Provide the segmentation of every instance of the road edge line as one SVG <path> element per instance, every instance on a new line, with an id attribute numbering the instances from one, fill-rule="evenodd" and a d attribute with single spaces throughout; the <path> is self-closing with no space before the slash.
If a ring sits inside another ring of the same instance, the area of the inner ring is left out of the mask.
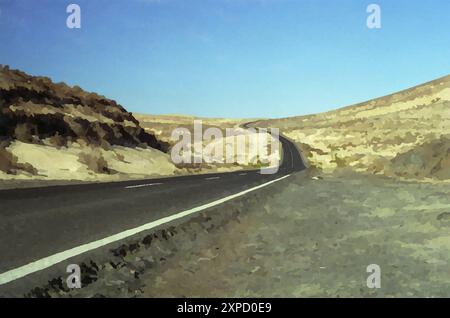
<path id="1" fill-rule="evenodd" d="M 282 180 L 292 175 L 290 174 L 284 176 L 257 186 L 212 202 L 180 212 L 174 214 L 125 231 L 109 236 L 105 238 L 81 245 L 62 252 L 57 253 L 22 266 L 16 268 L 0 274 L 0 286 L 24 277 L 55 265 L 71 258 L 110 244 L 127 238 L 145 231 L 153 229 L 157 227 L 181 218 L 191 215 L 234 199 Z"/>

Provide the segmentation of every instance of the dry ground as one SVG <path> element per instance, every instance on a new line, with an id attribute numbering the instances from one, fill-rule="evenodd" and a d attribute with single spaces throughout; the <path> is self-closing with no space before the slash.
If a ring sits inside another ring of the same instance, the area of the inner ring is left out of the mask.
<path id="1" fill-rule="evenodd" d="M 275 195 L 261 206 L 255 206 L 243 212 L 240 218 L 212 235 L 206 240 L 199 240 L 189 252 L 179 253 L 164 266 L 143 276 L 144 285 L 143 296 L 250 297 L 398 297 L 422 296 L 427 297 L 450 296 L 450 236 L 448 232 L 450 224 L 450 185 L 440 186 L 411 183 L 395 183 L 380 177 L 363 176 L 350 174 L 328 177 L 322 180 L 310 180 L 300 177 L 294 177 L 281 193 Z M 382 279 L 382 288 L 378 290 L 368 289 L 366 283 L 366 267 L 370 264 L 377 264 L 381 267 Z"/>
<path id="2" fill-rule="evenodd" d="M 146 237 L 142 240 L 116 249 L 109 263 L 97 263 L 98 270 L 90 271 L 88 280 L 97 280 L 81 289 L 67 293 L 47 286 L 47 294 L 56 297 L 88 297 L 97 296 L 120 297 L 162 297 L 166 296 L 207 297 L 425 297 L 450 296 L 450 234 L 450 184 L 439 185 L 411 182 L 398 182 L 382 176 L 363 175 L 342 171 L 336 174 L 313 179 L 310 172 L 303 172 L 259 192 L 202 214 L 190 221 Z M 366 284 L 368 264 L 378 264 L 381 268 L 381 289 L 369 289 Z M 43 295 L 43 289 L 33 291 L 33 295 Z"/>

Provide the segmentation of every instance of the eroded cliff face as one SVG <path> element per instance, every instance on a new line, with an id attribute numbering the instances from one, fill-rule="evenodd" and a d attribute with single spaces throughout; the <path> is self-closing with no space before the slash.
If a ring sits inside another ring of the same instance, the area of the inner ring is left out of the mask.
<path id="1" fill-rule="evenodd" d="M 154 135 L 145 132 L 136 119 L 120 105 L 113 100 L 108 99 L 95 93 L 89 93 L 76 86 L 71 87 L 63 83 L 54 84 L 49 78 L 30 76 L 23 72 L 15 70 L 11 70 L 6 66 L 0 66 L 0 138 L 4 145 L 15 140 L 28 143 L 41 144 L 45 139 L 53 145 L 58 147 L 67 145 L 74 142 L 106 148 L 113 145 L 128 147 L 149 147 L 164 151 L 165 149 L 164 143 L 159 142 Z"/>

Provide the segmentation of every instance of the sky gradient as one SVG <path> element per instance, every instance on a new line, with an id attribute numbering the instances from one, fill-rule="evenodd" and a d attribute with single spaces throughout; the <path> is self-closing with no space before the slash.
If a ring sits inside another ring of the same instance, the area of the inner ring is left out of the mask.
<path id="1" fill-rule="evenodd" d="M 282 117 L 322 112 L 384 95 L 450 74 L 450 0 L 371 0 L 158 0 L 71 0 L 0 0 L 0 64 L 7 64 L 31 74 L 48 76 L 56 82 L 63 81 L 70 85 L 78 85 L 89 91 L 94 91 L 116 100 L 129 111 L 154 114 L 186 114 L 214 117 Z M 368 29 L 366 7 L 372 3 L 380 4 L 382 11 L 382 28 L 377 30 Z M 68 29 L 66 8 L 71 2 L 81 6 L 81 29 Z"/>

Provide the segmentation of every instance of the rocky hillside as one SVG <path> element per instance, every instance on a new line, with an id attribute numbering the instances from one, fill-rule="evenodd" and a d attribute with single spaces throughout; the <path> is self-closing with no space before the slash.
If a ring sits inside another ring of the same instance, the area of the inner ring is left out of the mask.
<path id="1" fill-rule="evenodd" d="M 147 133 L 139 126 L 139 122 L 119 104 L 95 93 L 86 92 L 77 86 L 71 87 L 63 83 L 55 84 L 47 77 L 34 77 L 17 70 L 11 70 L 7 67 L 0 67 L 0 138 L 4 141 L 16 140 L 31 143 L 41 144 L 43 139 L 49 138 L 54 146 L 65 146 L 69 143 L 81 141 L 87 144 L 107 146 L 112 145 L 118 145 L 127 147 L 146 146 L 162 150 L 164 146 L 152 135 Z"/>
<path id="2" fill-rule="evenodd" d="M 170 157 L 164 152 L 167 148 L 166 144 L 157 140 L 154 135 L 144 130 L 134 116 L 114 101 L 94 93 L 86 92 L 77 86 L 71 87 L 63 83 L 54 84 L 49 78 L 31 76 L 17 70 L 12 70 L 5 66 L 0 66 L 0 181 L 0 187 L 8 180 L 60 180 L 105 181 L 174 174 L 178 170 L 170 161 Z"/>
<path id="3" fill-rule="evenodd" d="M 174 165 L 170 157 L 170 146 L 174 144 L 170 139 L 172 130 L 178 127 L 192 127 L 194 117 L 178 116 L 179 117 L 141 115 L 137 118 L 114 101 L 95 93 L 86 92 L 77 86 L 71 87 L 63 83 L 54 84 L 48 77 L 31 76 L 23 72 L 0 65 L 0 189 L 21 186 L 31 186 L 64 183 L 68 180 L 85 181 L 111 181 L 183 174 L 220 172 L 244 169 L 246 167 L 234 164 L 202 164 L 197 166 L 188 164 Z M 243 120 L 214 119 L 205 121 L 205 128 L 214 126 L 223 129 L 239 125 Z"/>
<path id="4" fill-rule="evenodd" d="M 298 143 L 307 156 L 312 165 L 327 172 L 346 167 L 357 171 L 411 178 L 421 178 L 448 179 L 448 173 L 443 172 L 448 164 L 448 140 L 450 136 L 450 75 L 397 93 L 333 111 L 319 114 L 272 120 L 259 121 L 256 125 L 260 126 L 277 127 L 286 135 Z"/>

